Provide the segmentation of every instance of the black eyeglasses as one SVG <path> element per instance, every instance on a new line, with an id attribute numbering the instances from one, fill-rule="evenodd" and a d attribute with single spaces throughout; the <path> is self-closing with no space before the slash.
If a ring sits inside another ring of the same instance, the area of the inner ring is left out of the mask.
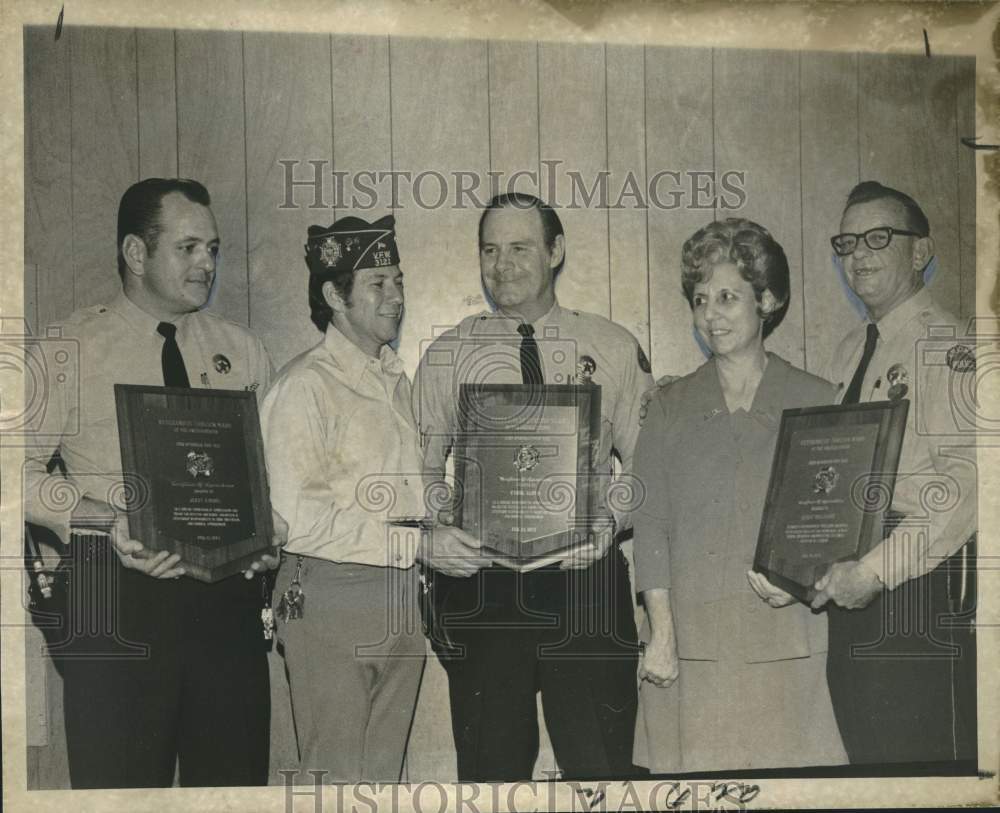
<path id="1" fill-rule="evenodd" d="M 885 248 L 890 244 L 893 235 L 901 235 L 919 237 L 924 236 L 915 232 L 891 227 L 875 227 L 862 234 L 850 233 L 844 233 L 836 235 L 830 238 L 831 245 L 836 253 L 840 256 L 845 256 L 855 252 L 859 239 L 863 239 L 868 248 L 874 250 L 880 250 Z"/>

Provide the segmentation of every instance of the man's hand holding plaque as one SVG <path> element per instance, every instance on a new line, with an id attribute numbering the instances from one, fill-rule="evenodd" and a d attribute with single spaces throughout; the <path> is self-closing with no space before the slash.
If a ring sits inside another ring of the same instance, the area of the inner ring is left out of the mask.
<path id="1" fill-rule="evenodd" d="M 126 512 L 116 512 L 111 506 L 87 496 L 82 496 L 74 508 L 72 524 L 75 528 L 86 529 L 90 533 L 108 537 L 119 560 L 124 567 L 142 572 L 154 578 L 177 578 L 185 574 L 179 555 L 164 551 L 154 552 L 130 536 L 128 518 Z"/>
<path id="2" fill-rule="evenodd" d="M 591 528 L 587 542 L 581 545 L 571 548 L 568 554 L 560 563 L 561 569 L 585 569 L 604 557 L 611 545 L 614 537 L 614 522 L 610 517 L 604 518 L 596 519 Z"/>
<path id="3" fill-rule="evenodd" d="M 272 508 L 271 512 L 273 529 L 273 544 L 275 551 L 274 555 L 262 553 L 260 557 L 251 563 L 250 567 L 243 571 L 244 577 L 249 580 L 256 574 L 265 570 L 276 570 L 281 564 L 280 549 L 287 545 L 289 528 L 287 522 Z"/>
<path id="4" fill-rule="evenodd" d="M 421 536 L 416 558 L 420 562 L 446 575 L 458 577 L 469 577 L 492 564 L 492 559 L 482 554 L 481 545 L 479 540 L 452 524 L 454 519 L 450 512 L 442 511 L 437 514 L 437 521 L 428 520 L 421 525 Z"/>
<path id="5" fill-rule="evenodd" d="M 860 609 L 866 607 L 883 589 L 882 582 L 871 568 L 862 561 L 851 561 L 834 563 L 826 574 L 817 581 L 815 587 L 817 593 L 811 604 L 813 609 L 819 609 L 830 601 L 845 609 Z"/>

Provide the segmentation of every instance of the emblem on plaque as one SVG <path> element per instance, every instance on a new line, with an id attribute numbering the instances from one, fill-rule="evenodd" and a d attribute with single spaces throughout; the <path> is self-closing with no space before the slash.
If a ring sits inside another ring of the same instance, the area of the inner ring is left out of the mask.
<path id="1" fill-rule="evenodd" d="M 819 470 L 816 474 L 814 479 L 813 492 L 817 494 L 829 494 L 836 486 L 839 481 L 840 477 L 839 473 L 834 466 L 830 465 Z"/>
<path id="2" fill-rule="evenodd" d="M 520 447 L 517 451 L 514 461 L 514 465 L 519 472 L 531 471 L 538 464 L 540 457 L 537 449 L 532 444 L 527 444 Z"/>
<path id="3" fill-rule="evenodd" d="M 221 374 L 228 374 L 231 369 L 231 362 L 225 355 L 220 353 L 221 354 L 215 354 L 212 359 L 215 370 Z"/>
<path id="4" fill-rule="evenodd" d="M 186 461 L 186 470 L 192 477 L 196 478 L 200 476 L 207 478 L 212 475 L 214 467 L 214 462 L 210 456 L 206 453 L 202 452 L 188 451 Z"/>
<path id="5" fill-rule="evenodd" d="M 886 376 L 888 382 L 890 386 L 888 393 L 889 399 L 893 401 L 899 400 L 905 397 L 908 392 L 908 372 L 905 366 L 901 364 L 894 364 L 888 370 Z"/>
<path id="6" fill-rule="evenodd" d="M 595 361 L 590 355 L 583 355 L 578 360 L 576 367 L 577 383 L 584 385 L 591 383 L 593 375 L 597 366 Z"/>
<path id="7" fill-rule="evenodd" d="M 324 240 L 320 246 L 320 258 L 324 265 L 328 267 L 333 267 L 339 261 L 342 256 L 341 246 L 335 237 L 329 236 Z"/>

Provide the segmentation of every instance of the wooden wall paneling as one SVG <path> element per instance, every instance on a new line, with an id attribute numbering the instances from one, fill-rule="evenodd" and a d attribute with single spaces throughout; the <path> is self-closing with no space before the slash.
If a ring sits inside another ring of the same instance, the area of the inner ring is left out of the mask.
<path id="1" fill-rule="evenodd" d="M 407 277 L 407 310 L 399 351 L 408 369 L 414 370 L 424 343 L 436 332 L 484 308 L 478 263 L 477 230 L 479 211 L 473 208 L 455 208 L 453 173 L 466 172 L 485 175 L 488 165 L 488 125 L 487 42 L 393 38 L 390 43 L 391 71 L 393 166 L 396 171 L 412 173 L 412 181 L 401 181 L 396 219 L 402 268 Z M 439 206 L 442 184 L 431 172 L 444 176 L 447 197 Z"/>
<path id="2" fill-rule="evenodd" d="M 212 197 L 212 206 L 221 239 L 221 252 L 212 302 L 214 311 L 245 326 L 249 320 L 249 304 L 247 266 L 246 176 L 243 56 L 243 35 L 237 32 L 178 30 L 176 35 L 178 174 L 204 182 Z M 251 125 L 260 128 L 260 121 Z"/>
<path id="3" fill-rule="evenodd" d="M 630 329 L 648 354 L 650 347 L 648 280 L 647 210 L 643 205 L 647 180 L 646 165 L 644 48 L 633 46 L 607 45 L 606 49 L 607 123 L 607 166 L 609 173 L 608 239 L 609 243 L 610 319 Z M 634 195 L 636 188 L 643 198 L 638 202 Z"/>
<path id="4" fill-rule="evenodd" d="M 557 294 L 562 305 L 610 316 L 608 218 L 599 196 L 588 205 L 585 197 L 608 167 L 604 45 L 598 44 L 540 43 L 538 54 L 539 94 L 539 131 L 542 195 L 551 205 L 558 205 L 565 232 L 566 262 L 557 284 Z M 559 161 L 559 165 L 545 166 L 546 161 Z"/>
<path id="5" fill-rule="evenodd" d="M 718 177 L 728 170 L 745 170 L 746 202 L 740 209 L 728 209 L 720 205 L 716 210 L 717 218 L 745 217 L 767 228 L 784 249 L 790 269 L 792 297 L 785 318 L 768 340 L 767 347 L 797 366 L 804 364 L 805 345 L 801 291 L 803 287 L 798 90 L 798 53 L 785 51 L 715 50 L 714 76 L 716 149 L 715 168 Z"/>
<path id="6" fill-rule="evenodd" d="M 492 195 L 499 192 L 516 191 L 539 195 L 538 45 L 532 42 L 491 41 L 488 46 L 489 59 L 490 151 L 490 170 L 503 174 L 497 178 L 497 188 L 484 189 L 478 197 L 485 203 Z M 520 173 L 534 173 L 531 177 Z"/>
<path id="7" fill-rule="evenodd" d="M 414 175 L 432 171 L 445 175 L 452 193 L 451 172 L 463 171 L 486 175 L 489 158 L 487 43 L 394 38 L 390 41 L 393 168 Z M 401 183 L 396 217 L 401 266 L 406 276 L 406 312 L 399 351 L 410 372 L 435 332 L 451 327 L 467 314 L 483 309 L 476 232 L 479 212 L 474 208 L 452 209 L 453 199 L 440 207 L 429 208 L 440 196 L 439 183 L 431 178 L 419 187 L 420 206 L 412 183 Z M 425 672 L 409 746 L 407 766 L 409 780 L 450 779 L 457 775 L 444 670 L 432 655 Z"/>
<path id="8" fill-rule="evenodd" d="M 106 29 L 79 27 L 71 29 L 72 155 L 73 242 L 76 308 L 108 302 L 122 290 L 116 262 L 117 210 L 121 195 L 138 177 L 138 152 L 135 35 L 134 29 Z"/>
<path id="9" fill-rule="evenodd" d="M 136 49 L 140 177 L 177 177 L 177 100 L 175 80 L 175 33 L 169 29 L 136 29 Z"/>
<path id="10" fill-rule="evenodd" d="M 313 177 L 312 159 L 325 161 L 320 197 L 332 196 L 332 137 L 330 57 L 330 37 L 322 35 L 247 33 L 244 41 L 247 183 L 247 214 L 250 326 L 261 337 L 278 367 L 317 342 L 321 335 L 310 321 L 307 292 L 308 276 L 303 250 L 309 225 L 329 225 L 333 220 L 333 208 L 317 207 L 313 188 L 300 187 L 288 196 L 286 188 L 286 167 L 280 160 L 299 160 L 292 177 L 305 180 Z"/>
<path id="11" fill-rule="evenodd" d="M 960 305 L 959 315 L 966 321 L 977 313 L 976 300 L 977 285 L 976 268 L 976 151 L 961 144 L 961 138 L 972 137 L 976 134 L 975 73 L 975 57 L 955 57 L 956 85 L 956 123 L 955 144 L 957 152 L 958 168 L 959 259 Z"/>
<path id="12" fill-rule="evenodd" d="M 802 286 L 792 291 L 792 296 L 804 299 L 806 350 L 806 369 L 822 375 L 840 340 L 863 316 L 848 300 L 846 285 L 828 238 L 838 232 L 843 207 L 848 194 L 859 179 L 857 95 L 857 54 L 802 53 L 800 65 L 801 86 L 799 95 L 801 131 L 802 171 L 802 239 L 803 243 Z"/>
<path id="13" fill-rule="evenodd" d="M 650 358 L 655 376 L 685 374 L 700 366 L 704 359 L 693 337 L 690 309 L 681 292 L 680 259 L 683 242 L 713 217 L 713 209 L 693 208 L 690 196 L 677 197 L 687 184 L 686 173 L 693 170 L 713 171 L 713 137 L 712 51 L 708 49 L 671 48 L 647 46 L 645 50 L 646 170 L 650 195 L 648 218 Z"/>
<path id="14" fill-rule="evenodd" d="M 861 178 L 876 180 L 906 192 L 920 204 L 929 219 L 936 249 L 937 272 L 929 287 L 935 298 L 943 307 L 957 314 L 960 308 L 960 265 L 957 175 L 958 163 L 955 141 L 956 87 L 953 57 L 912 55 L 862 54 L 860 58 L 860 121 L 864 123 L 861 133 Z"/>
<path id="15" fill-rule="evenodd" d="M 389 38 L 358 35 L 332 35 L 331 42 L 333 130 L 333 169 L 348 174 L 344 184 L 343 201 L 336 201 L 336 217 L 354 214 L 370 221 L 388 213 L 392 207 L 392 183 L 388 174 L 392 169 L 392 113 L 390 101 Z M 331 203 L 335 197 L 331 182 Z M 406 255 L 402 252 L 401 259 L 404 263 Z M 358 179 L 352 184 L 348 179 Z"/>
<path id="16" fill-rule="evenodd" d="M 499 174 L 495 181 L 484 178 L 483 189 L 475 194 L 484 204 L 494 193 L 517 191 L 544 197 L 539 174 L 539 83 L 538 44 L 533 42 L 491 41 L 488 45 L 489 115 L 489 170 Z M 547 771 L 556 771 L 556 763 L 542 714 L 538 713 L 538 724 L 540 736 L 539 751 L 533 776 L 544 779 Z M 557 288 L 561 298 L 563 289 L 561 283 Z"/>
<path id="17" fill-rule="evenodd" d="M 25 312 L 32 330 L 38 332 L 51 322 L 69 315 L 74 308 L 71 148 L 70 59 L 70 32 L 59 41 L 54 41 L 50 26 L 36 27 L 24 28 L 25 201 Z"/>

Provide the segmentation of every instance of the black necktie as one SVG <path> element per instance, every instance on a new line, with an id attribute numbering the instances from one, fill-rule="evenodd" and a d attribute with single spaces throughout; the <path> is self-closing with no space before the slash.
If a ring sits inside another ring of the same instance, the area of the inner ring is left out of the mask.
<path id="1" fill-rule="evenodd" d="M 176 340 L 176 327 L 173 323 L 160 322 L 157 327 L 157 332 L 164 337 L 164 342 L 161 357 L 161 362 L 164 382 L 164 386 L 171 387 L 190 387 L 188 376 L 183 359 Z"/>
<path id="2" fill-rule="evenodd" d="M 538 346 L 534 336 L 534 329 L 532 325 L 523 322 L 517 329 L 522 337 L 520 348 L 520 361 L 523 385 L 541 386 L 543 382 L 542 369 Z"/>
<path id="3" fill-rule="evenodd" d="M 879 337 L 878 328 L 874 323 L 868 323 L 863 353 L 857 368 L 842 401 L 843 404 L 859 404 L 862 385 L 868 367 L 876 348 L 876 344 Z"/>

